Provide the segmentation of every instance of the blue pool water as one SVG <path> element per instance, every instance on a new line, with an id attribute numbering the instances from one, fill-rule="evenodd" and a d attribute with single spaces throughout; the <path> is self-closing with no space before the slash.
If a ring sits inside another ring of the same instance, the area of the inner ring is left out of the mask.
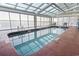
<path id="1" fill-rule="evenodd" d="M 38 51 L 46 45 L 52 41 L 54 41 L 59 35 L 62 34 L 65 30 L 62 29 L 53 28 L 45 30 L 45 33 L 43 29 L 42 33 L 41 33 L 42 35 L 40 36 L 40 32 L 39 33 L 37 33 L 38 36 L 37 36 L 37 38 L 34 38 L 34 34 L 32 32 L 31 35 L 25 35 L 25 36 L 22 36 L 17 38 L 17 36 L 14 41 L 13 40 L 11 40 L 14 45 L 15 48 L 18 54 L 23 56 L 23 55 L 30 55 Z M 26 40 L 26 39 L 30 39 L 30 40 Z M 20 40 L 20 38 L 22 39 Z M 28 37 L 28 36 L 30 36 Z M 17 40 L 17 39 L 19 39 Z M 51 31 L 50 31 L 51 30 Z M 39 34 L 39 35 L 38 34 Z M 29 37 L 30 37 L 30 38 Z M 33 38 L 33 39 L 32 38 Z M 20 40 L 20 41 L 19 40 Z M 18 42 L 19 41 L 19 42 Z"/>

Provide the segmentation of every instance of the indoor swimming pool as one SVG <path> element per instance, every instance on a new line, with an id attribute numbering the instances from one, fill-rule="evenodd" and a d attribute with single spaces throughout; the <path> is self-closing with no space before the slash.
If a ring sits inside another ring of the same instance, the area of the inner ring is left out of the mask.
<path id="1" fill-rule="evenodd" d="M 23 56 L 27 55 L 27 56 L 32 54 L 38 51 L 46 45 L 51 42 L 58 38 L 60 34 L 62 34 L 65 30 L 61 28 L 48 28 L 50 29 L 46 29 L 34 32 L 22 35 L 13 37 L 11 38 L 10 39 L 12 46 L 14 46 L 18 55 L 22 55 Z M 35 36 L 35 34 L 36 34 L 36 35 Z"/>

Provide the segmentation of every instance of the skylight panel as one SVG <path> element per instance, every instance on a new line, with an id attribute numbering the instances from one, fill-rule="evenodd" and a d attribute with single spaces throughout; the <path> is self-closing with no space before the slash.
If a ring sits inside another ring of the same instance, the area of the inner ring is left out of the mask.
<path id="1" fill-rule="evenodd" d="M 42 14 L 46 12 L 47 11 L 44 11 L 39 14 Z"/>
<path id="2" fill-rule="evenodd" d="M 32 4 L 32 6 L 38 7 L 42 4 L 40 3 L 36 3 Z"/>
<path id="3" fill-rule="evenodd" d="M 44 15 L 48 15 L 48 12 L 47 12 L 45 13 L 44 14 Z"/>
<path id="4" fill-rule="evenodd" d="M 56 10 L 57 9 L 52 9 L 52 10 L 48 12 L 52 12 Z"/>
<path id="5" fill-rule="evenodd" d="M 26 11 L 33 12 L 35 12 L 33 10 L 29 9 Z"/>
<path id="6" fill-rule="evenodd" d="M 16 5 L 18 3 L 5 3 L 11 5 Z"/>
<path id="7" fill-rule="evenodd" d="M 51 9 L 52 9 L 54 8 L 50 6 L 50 7 L 45 10 L 48 11 Z"/>
<path id="8" fill-rule="evenodd" d="M 48 5 L 49 4 L 45 4 L 41 6 L 40 9 L 42 9 Z"/>
<path id="9" fill-rule="evenodd" d="M 41 10 L 39 9 L 38 9 L 34 12 L 37 13 Z"/>
<path id="10" fill-rule="evenodd" d="M 16 7 L 16 9 L 23 10 L 25 10 L 25 8 L 20 7 Z"/>
<path id="11" fill-rule="evenodd" d="M 15 8 L 15 6 L 14 5 L 10 5 L 5 3 L 0 3 L 0 5 L 6 7 Z"/>
<path id="12" fill-rule="evenodd" d="M 30 5 L 32 3 L 24 3 Z"/>
<path id="13" fill-rule="evenodd" d="M 29 6 L 27 5 L 25 5 L 21 3 L 20 3 L 16 6 L 26 8 Z"/>
<path id="14" fill-rule="evenodd" d="M 57 10 L 52 13 L 54 13 L 58 14 L 60 12 Z"/>
<path id="15" fill-rule="evenodd" d="M 28 8 L 31 10 L 35 10 L 37 8 L 31 7 Z"/>
<path id="16" fill-rule="evenodd" d="M 72 7 L 76 5 L 75 3 L 67 3 L 67 6 Z"/>

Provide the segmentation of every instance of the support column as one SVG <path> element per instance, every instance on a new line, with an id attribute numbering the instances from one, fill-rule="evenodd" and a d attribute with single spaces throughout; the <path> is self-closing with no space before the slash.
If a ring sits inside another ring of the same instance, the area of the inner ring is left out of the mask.
<path id="1" fill-rule="evenodd" d="M 34 27 L 36 30 L 37 26 L 37 18 L 35 14 L 34 16 Z M 37 37 L 37 31 L 35 31 L 34 34 L 35 40 Z"/>
<path id="2" fill-rule="evenodd" d="M 9 17 L 10 27 L 12 33 L 12 31 L 11 20 L 10 15 L 10 11 L 9 13 Z"/>
<path id="3" fill-rule="evenodd" d="M 52 26 L 52 18 L 49 19 L 50 26 Z M 51 32 L 51 28 L 49 28 L 50 30 L 50 34 Z"/>

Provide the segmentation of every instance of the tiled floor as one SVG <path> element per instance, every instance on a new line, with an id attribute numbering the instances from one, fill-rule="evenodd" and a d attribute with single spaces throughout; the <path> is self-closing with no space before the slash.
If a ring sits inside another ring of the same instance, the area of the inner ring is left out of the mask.
<path id="1" fill-rule="evenodd" d="M 1 42 L 0 43 L 0 56 L 16 56 L 17 54 L 15 50 L 11 45 L 10 43 L 6 43 L 5 41 Z"/>
<path id="2" fill-rule="evenodd" d="M 56 55 L 60 56 L 60 55 L 64 56 L 68 56 L 71 55 L 69 56 L 74 55 L 79 55 L 79 33 L 78 29 L 77 29 L 74 27 L 70 27 L 68 30 L 61 35 L 59 40 L 53 43 L 52 42 L 47 45 L 41 49 L 37 52 L 31 55 L 38 56 L 47 56 L 45 55 L 50 56 Z"/>

